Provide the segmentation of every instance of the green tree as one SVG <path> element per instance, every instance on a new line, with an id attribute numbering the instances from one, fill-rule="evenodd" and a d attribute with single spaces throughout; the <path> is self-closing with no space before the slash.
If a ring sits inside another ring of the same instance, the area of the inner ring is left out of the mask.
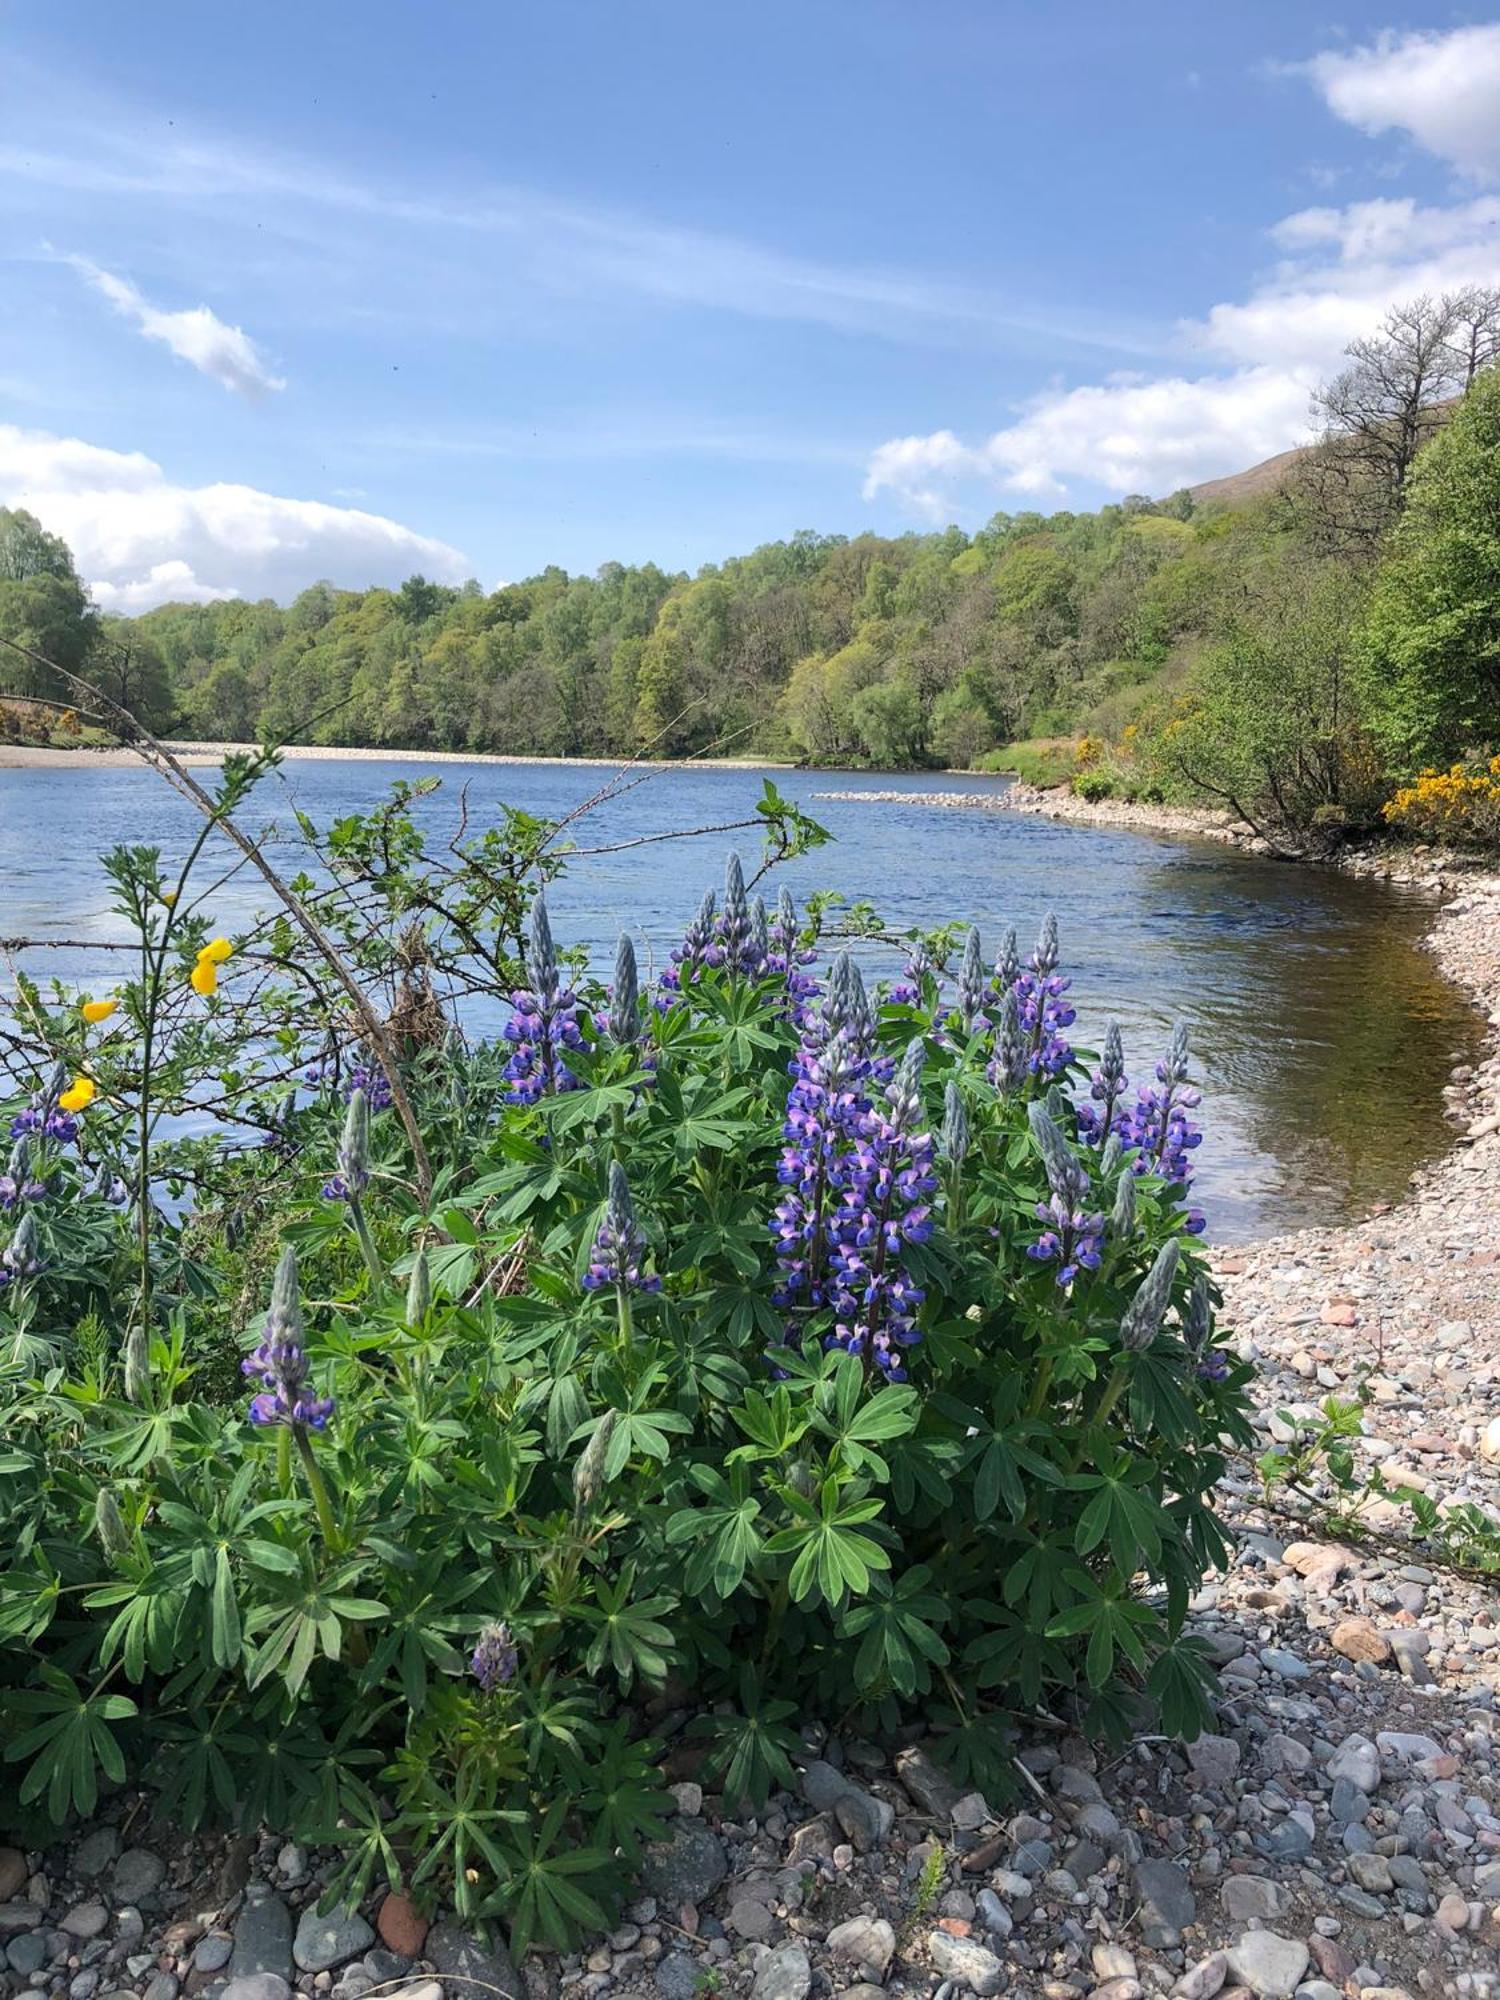
<path id="1" fill-rule="evenodd" d="M 35 517 L 23 509 L 0 509 L 0 636 L 73 673 L 84 673 L 96 638 L 96 619 L 65 542 L 46 531 Z M 9 645 L 0 647 L 0 692 L 71 703 L 75 698 L 62 679 Z"/>
<path id="2" fill-rule="evenodd" d="M 1363 655 L 1375 729 L 1390 758 L 1403 770 L 1452 757 L 1471 747 L 1500 741 L 1500 368 L 1480 375 L 1443 431 L 1426 450 L 1412 474 L 1407 511 L 1375 585 Z"/>

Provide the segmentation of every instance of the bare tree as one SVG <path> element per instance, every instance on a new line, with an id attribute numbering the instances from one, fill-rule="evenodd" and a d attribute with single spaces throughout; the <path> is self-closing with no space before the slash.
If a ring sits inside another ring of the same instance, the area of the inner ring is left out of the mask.
<path id="1" fill-rule="evenodd" d="M 1500 289 L 1475 286 L 1434 299 L 1425 295 L 1391 308 L 1377 333 L 1352 342 L 1345 351 L 1348 365 L 1315 393 L 1312 410 L 1322 430 L 1321 442 L 1301 463 L 1289 497 L 1317 542 L 1344 553 L 1373 549 L 1404 508 L 1411 469 L 1420 450 L 1443 421 L 1448 404 L 1467 390 L 1478 373 L 1500 357 Z"/>
<path id="2" fill-rule="evenodd" d="M 1460 376 L 1460 387 L 1464 391 L 1471 387 L 1477 375 L 1500 358 L 1500 287 L 1472 286 L 1450 296 L 1449 301 L 1453 324 L 1449 339 Z"/>

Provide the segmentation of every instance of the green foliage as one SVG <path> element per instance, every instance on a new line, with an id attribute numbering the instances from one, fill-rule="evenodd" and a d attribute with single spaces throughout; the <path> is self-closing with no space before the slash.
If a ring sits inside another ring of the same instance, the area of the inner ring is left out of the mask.
<path id="1" fill-rule="evenodd" d="M 1374 728 L 1395 769 L 1405 775 L 1430 762 L 1446 762 L 1482 744 L 1500 742 L 1500 371 L 1493 367 L 1481 376 L 1412 469 L 1406 509 L 1376 586 L 1365 635 L 1364 667 Z"/>
<path id="2" fill-rule="evenodd" d="M 281 913 L 205 959 L 209 923 L 146 850 L 110 857 L 118 904 L 138 926 L 141 963 L 106 1021 L 81 1027 L 76 995 L 29 996 L 37 1071 L 27 1170 L 46 1185 L 8 1245 L 0 1304 L 0 1712 L 23 1803 L 87 1812 L 102 1780 L 146 1779 L 185 1828 L 225 1817 L 339 1843 L 348 1892 L 409 1873 L 414 1892 L 556 1946 L 608 1919 L 663 1811 L 652 1703 L 692 1703 L 711 1781 L 752 1805 L 789 1780 L 805 1722 L 852 1716 L 872 1730 L 924 1717 L 954 1771 L 982 1784 L 1004 1772 L 1008 1713 L 1038 1700 L 1105 1730 L 1152 1717 L 1191 1732 L 1205 1716 L 1203 1666 L 1181 1632 L 1190 1593 L 1224 1549 L 1211 1502 L 1227 1443 L 1247 1443 L 1242 1370 L 1202 1369 L 1210 1310 L 1178 1184 L 1097 1149 L 1055 1085 L 1050 1154 L 1030 1114 L 1042 1084 L 997 1087 L 988 1032 L 958 1038 L 935 1016 L 936 990 L 876 1006 L 871 1101 L 914 1035 L 928 1050 L 916 1128 L 941 1120 L 950 1083 L 968 1107 L 968 1151 L 939 1171 L 926 1228 L 903 1251 L 924 1297 L 907 1382 L 834 1345 L 831 1307 L 788 1309 L 772 1253 L 795 1026 L 783 971 L 702 970 L 623 1042 L 595 1026 L 607 1001 L 585 978 L 574 1090 L 508 1102 L 504 1050 L 416 1036 L 401 1042 L 400 1078 L 431 1157 L 425 1195 L 396 1109 L 345 1112 L 347 999 L 299 965 Z M 308 895 L 373 990 L 390 973 L 509 986 L 530 882 L 562 865 L 554 828 L 513 820 L 443 865 L 426 856 L 401 795 L 312 839 L 341 872 L 338 896 Z M 1059 1156 L 1103 1212 L 1132 1177 L 1135 1218 L 1066 1284 L 1028 1250 Z M 585 1284 L 613 1163 L 623 1163 L 660 1290 Z M 307 1362 L 306 1415 L 249 1423 L 234 1357 L 288 1339 Z M 1121 1323 L 1165 1243 L 1186 1248 L 1159 1326 Z M 212 1076 L 221 1129 L 181 1140 L 156 1131 L 152 1108 L 199 1104 Z M 761 811 L 771 857 L 820 837 L 768 789 Z M 57 1056 L 97 1083 L 73 1130 L 55 1123 Z M 228 772 L 222 814 L 255 779 L 250 760 Z M 119 1191 L 165 1186 L 178 1198 L 116 1206 Z M 516 843 L 509 889 L 490 840 Z"/>
<path id="3" fill-rule="evenodd" d="M 1268 1502 L 1284 1494 L 1310 1509 L 1335 1533 L 1357 1541 L 1371 1536 L 1371 1502 L 1387 1502 L 1404 1510 L 1410 1520 L 1410 1535 L 1401 1538 L 1401 1546 L 1419 1545 L 1428 1559 L 1479 1575 L 1500 1576 L 1500 1527 L 1485 1509 L 1473 1503 L 1438 1502 L 1425 1492 L 1388 1481 L 1378 1460 L 1362 1466 L 1355 1447 L 1371 1397 L 1367 1379 L 1360 1380 L 1354 1398 L 1327 1397 L 1315 1415 L 1299 1416 L 1285 1410 L 1277 1413 L 1288 1433 L 1287 1441 L 1267 1449 L 1256 1462 Z M 1327 1492 L 1320 1490 L 1320 1474 L 1326 1480 Z"/>

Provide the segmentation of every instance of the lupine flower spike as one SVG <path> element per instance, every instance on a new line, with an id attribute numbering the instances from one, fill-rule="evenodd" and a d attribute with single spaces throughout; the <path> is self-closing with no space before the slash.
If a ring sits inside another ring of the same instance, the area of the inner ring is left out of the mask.
<path id="1" fill-rule="evenodd" d="M 955 1023 L 965 1036 L 971 1036 L 989 1025 L 984 1007 L 987 985 L 980 934 L 977 928 L 970 928 L 956 986 L 956 1006 L 950 1021 Z"/>
<path id="2" fill-rule="evenodd" d="M 969 1122 L 962 1097 L 955 1082 L 949 1079 L 945 1092 L 945 1111 L 942 1142 L 944 1155 L 955 1168 L 961 1167 L 968 1151 L 970 1138 Z"/>
<path id="3" fill-rule="evenodd" d="M 1101 1260 L 1105 1227 L 1104 1216 L 1084 1206 L 1089 1187 L 1087 1171 L 1075 1155 L 1046 1105 L 1033 1102 L 1028 1109 L 1030 1126 L 1042 1156 L 1051 1192 L 1048 1201 L 1036 1204 L 1035 1214 L 1045 1227 L 1036 1242 L 1028 1246 L 1027 1254 L 1037 1261 L 1057 1263 L 1056 1281 L 1059 1287 L 1068 1287 L 1083 1270 L 1096 1270 Z"/>
<path id="4" fill-rule="evenodd" d="M 483 1628 L 470 1659 L 470 1672 L 484 1693 L 493 1694 L 514 1676 L 518 1663 L 518 1650 L 508 1626 L 502 1622 L 493 1622 Z"/>
<path id="5" fill-rule="evenodd" d="M 384 1285 L 385 1275 L 365 1214 L 363 1196 L 369 1182 L 369 1119 L 368 1102 L 362 1090 L 356 1089 L 350 1098 L 337 1157 L 337 1173 L 323 1186 L 324 1199 L 344 1201 L 350 1222 L 372 1282 L 377 1288 Z"/>
<path id="6" fill-rule="evenodd" d="M 611 1160 L 608 1175 L 608 1196 L 604 1216 L 596 1232 L 589 1268 L 582 1281 L 583 1288 L 591 1291 L 613 1286 L 625 1291 L 657 1292 L 661 1287 L 661 1278 L 641 1270 L 648 1243 L 639 1225 L 624 1168 L 618 1160 Z"/>
<path id="7" fill-rule="evenodd" d="M 563 984 L 545 902 L 539 894 L 532 905 L 530 938 L 525 957 L 529 987 L 512 992 L 513 1018 L 505 1025 L 504 1036 L 514 1049 L 505 1071 L 508 1102 L 535 1105 L 543 1096 L 579 1089 L 579 1080 L 567 1065 L 567 1053 L 583 1047 L 577 995 Z"/>
<path id="8" fill-rule="evenodd" d="M 242 1373 L 262 1385 L 249 1404 L 249 1419 L 258 1426 L 286 1426 L 293 1431 L 324 1430 L 334 1410 L 333 1398 L 318 1398 L 310 1394 L 296 1252 L 289 1244 L 282 1252 L 273 1283 L 272 1295 L 259 1345 L 242 1363 Z"/>
<path id="9" fill-rule="evenodd" d="M 1127 1351 L 1140 1352 L 1149 1347 L 1159 1332 L 1170 1300 L 1180 1258 L 1180 1243 L 1174 1236 L 1164 1244 L 1129 1305 L 1120 1325 L 1120 1343 Z"/>
<path id="10" fill-rule="evenodd" d="M 613 982 L 605 1025 L 613 1039 L 622 1046 L 633 1047 L 640 1039 L 642 1030 L 637 960 L 633 943 L 628 935 L 622 934 L 617 943 Z"/>

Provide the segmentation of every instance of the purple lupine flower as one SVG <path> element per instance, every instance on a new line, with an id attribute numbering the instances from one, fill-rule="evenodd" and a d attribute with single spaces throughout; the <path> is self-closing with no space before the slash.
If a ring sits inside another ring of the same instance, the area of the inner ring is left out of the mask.
<path id="1" fill-rule="evenodd" d="M 369 1184 L 369 1140 L 368 1103 L 362 1090 L 356 1087 L 349 1101 L 337 1155 L 337 1172 L 323 1185 L 322 1195 L 325 1200 L 355 1203 Z"/>
<path id="2" fill-rule="evenodd" d="M 885 1094 L 885 1109 L 874 1103 L 860 1117 L 849 1146 L 831 1161 L 828 1181 L 838 1196 L 827 1223 L 830 1244 L 829 1285 L 836 1321 L 824 1344 L 858 1354 L 892 1381 L 906 1380 L 903 1351 L 921 1339 L 915 1318 L 925 1296 L 901 1256 L 906 1247 L 927 1241 L 933 1227 L 930 1199 L 938 1184 L 933 1167 L 933 1137 L 925 1128 L 921 1078 L 925 1050 L 921 1039 L 912 1041 Z"/>
<path id="3" fill-rule="evenodd" d="M 1156 1174 L 1185 1190 L 1192 1177 L 1190 1154 L 1202 1143 L 1202 1131 L 1193 1125 L 1188 1114 L 1201 1103 L 1201 1093 L 1188 1083 L 1189 1059 L 1186 1030 L 1179 1026 L 1173 1036 L 1168 1056 L 1156 1066 L 1156 1085 L 1140 1087 L 1134 1104 L 1121 1110 L 1118 1128 L 1127 1148 L 1135 1148 L 1134 1172 Z M 1189 1230 L 1197 1234 L 1203 1226 L 1197 1211 L 1192 1211 Z"/>
<path id="4" fill-rule="evenodd" d="M 1085 1205 L 1090 1185 L 1087 1170 L 1073 1152 L 1051 1111 L 1044 1104 L 1034 1102 L 1028 1108 L 1029 1124 L 1042 1156 L 1049 1183 L 1049 1199 L 1036 1205 L 1035 1214 L 1044 1227 L 1037 1241 L 1027 1247 L 1027 1254 L 1035 1260 L 1057 1263 L 1056 1283 L 1062 1288 L 1071 1284 L 1082 1270 L 1096 1270 L 1101 1260 L 1105 1226 L 1104 1216 Z"/>
<path id="5" fill-rule="evenodd" d="M 789 890 L 782 886 L 778 896 L 776 917 L 770 928 L 766 971 L 780 980 L 783 990 L 780 1011 L 800 1030 L 806 1026 L 809 1010 L 820 994 L 817 981 L 800 969 L 816 960 L 816 951 L 801 943 L 796 906 Z"/>
<path id="6" fill-rule="evenodd" d="M 987 1068 L 988 1079 L 999 1090 L 1018 1090 L 1026 1081 L 1029 1073 L 1028 1062 L 1029 1052 L 1027 1038 L 1021 1022 L 1020 1007 L 1014 990 L 1006 990 L 1000 1004 L 998 1026 L 995 1039 L 995 1053 Z"/>
<path id="7" fill-rule="evenodd" d="M 289 1245 L 284 1248 L 276 1272 L 261 1339 L 254 1352 L 241 1362 L 244 1376 L 261 1381 L 262 1389 L 252 1397 L 248 1412 L 251 1421 L 261 1427 L 284 1425 L 296 1430 L 324 1430 L 335 1408 L 333 1398 L 318 1398 L 308 1394 L 308 1373 L 295 1250 Z"/>
<path id="8" fill-rule="evenodd" d="M 470 1658 L 470 1672 L 485 1693 L 490 1694 L 514 1677 L 518 1663 L 518 1650 L 508 1626 L 503 1622 L 492 1622 L 483 1628 Z"/>
<path id="9" fill-rule="evenodd" d="M 38 1133 L 60 1145 L 71 1144 L 77 1137 L 77 1121 L 72 1115 L 60 1108 L 59 1101 L 69 1083 L 71 1072 L 67 1064 L 58 1061 L 43 1091 L 33 1097 L 27 1108 L 13 1117 L 9 1135 L 15 1140 Z"/>
<path id="10" fill-rule="evenodd" d="M 359 1062 L 351 1067 L 344 1081 L 343 1092 L 346 1104 L 358 1090 L 364 1093 L 369 1113 L 373 1115 L 390 1108 L 392 1101 L 390 1083 L 383 1069 L 375 1062 Z"/>
<path id="11" fill-rule="evenodd" d="M 892 984 L 888 997 L 892 1003 L 908 1006 L 920 1006 L 923 996 L 923 981 L 934 968 L 925 942 L 918 940 L 913 946 L 903 968 L 901 978 Z"/>
<path id="12" fill-rule="evenodd" d="M 777 1177 L 784 1190 L 770 1225 L 781 1275 L 772 1300 L 782 1308 L 823 1306 L 827 1298 L 827 1212 L 830 1200 L 829 1172 L 842 1147 L 851 1142 L 870 1103 L 867 1093 L 872 1075 L 868 1013 L 859 976 L 846 952 L 836 961 L 820 1006 L 808 1011 L 798 1049 L 788 1065 L 793 1082 L 786 1106 L 783 1149 Z"/>
<path id="13" fill-rule="evenodd" d="M 731 852 L 726 859 L 724 894 L 717 930 L 717 938 L 722 954 L 723 964 L 732 972 L 757 970 L 747 962 L 751 946 L 751 921 L 742 868 L 738 855 Z"/>
<path id="14" fill-rule="evenodd" d="M 1027 1041 L 1027 1067 L 1030 1075 L 1047 1078 L 1061 1075 L 1072 1061 L 1072 1049 L 1062 1032 L 1076 1020 L 1075 1010 L 1065 998 L 1072 980 L 1057 971 L 1059 956 L 1056 918 L 1048 913 L 1027 968 L 1017 974 L 1011 988 L 1017 999 L 1021 1025 Z"/>
<path id="15" fill-rule="evenodd" d="M 539 895 L 532 906 L 530 940 L 524 957 L 530 986 L 512 993 L 513 1016 L 503 1031 L 513 1050 L 504 1072 L 507 1102 L 530 1106 L 545 1096 L 579 1089 L 580 1081 L 568 1066 L 565 1053 L 584 1047 L 579 1022 L 580 1003 L 573 990 L 563 985 L 544 899 Z"/>
<path id="16" fill-rule="evenodd" d="M 642 1266 L 648 1242 L 639 1224 L 623 1166 L 616 1160 L 611 1160 L 608 1175 L 608 1197 L 604 1214 L 595 1236 L 589 1268 L 582 1280 L 583 1289 L 591 1291 L 612 1287 L 651 1293 L 661 1290 L 661 1277 L 644 1273 Z"/>
<path id="17" fill-rule="evenodd" d="M 1108 1024 L 1103 1052 L 1090 1081 L 1090 1103 L 1079 1109 L 1080 1132 L 1102 1147 L 1115 1131 L 1117 1110 L 1129 1081 L 1125 1069 L 1122 1037 L 1118 1024 L 1112 1021 Z"/>

